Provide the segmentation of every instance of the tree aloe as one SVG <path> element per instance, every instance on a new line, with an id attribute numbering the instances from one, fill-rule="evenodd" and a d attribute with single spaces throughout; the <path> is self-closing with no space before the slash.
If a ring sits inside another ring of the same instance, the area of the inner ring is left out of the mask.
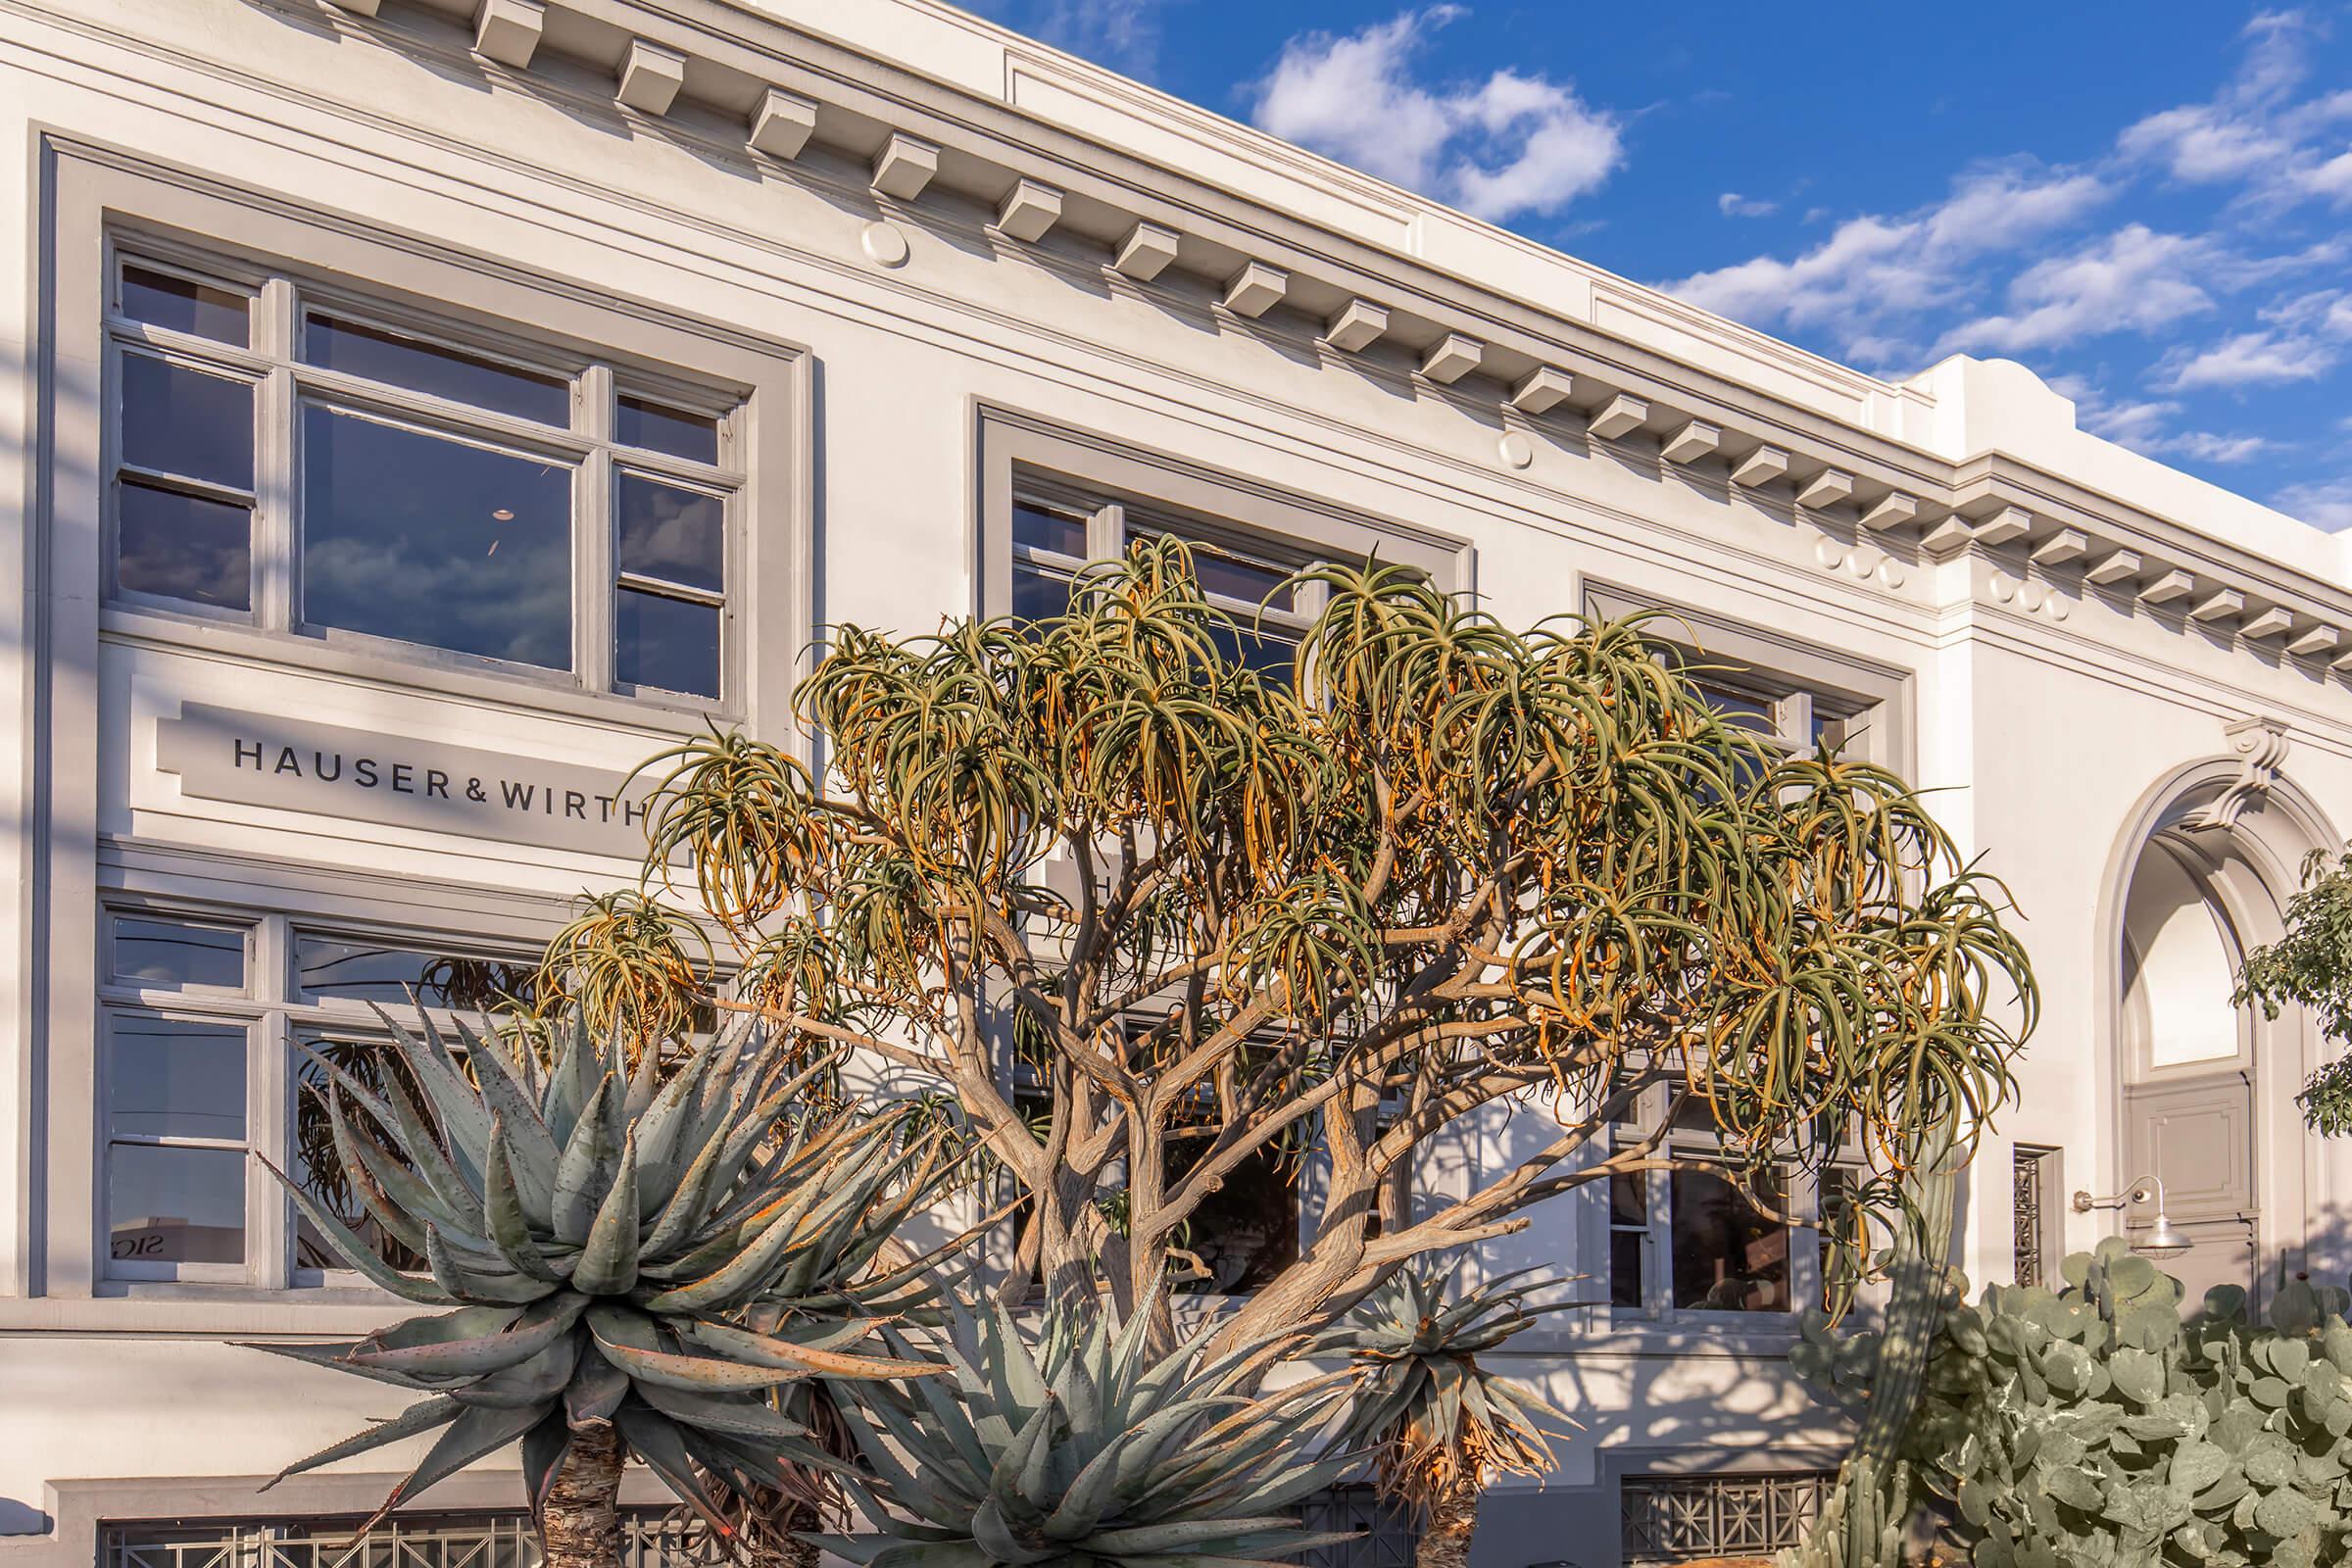
<path id="1" fill-rule="evenodd" d="M 575 1013 L 546 1069 L 520 1030 L 481 1037 L 461 1027 L 462 1059 L 429 1025 L 416 1035 L 386 1020 L 402 1069 L 365 1080 L 323 1057 L 334 1142 L 347 1183 L 381 1231 L 429 1264 L 422 1274 L 397 1271 L 322 1203 L 279 1173 L 304 1214 L 352 1268 L 407 1300 L 447 1308 L 347 1343 L 255 1346 L 425 1395 L 400 1415 L 287 1467 L 286 1476 L 424 1433 L 440 1435 L 376 1517 L 475 1459 L 519 1442 L 527 1498 L 557 1568 L 608 1568 L 618 1561 L 617 1484 L 630 1453 L 728 1534 L 697 1467 L 742 1490 L 778 1482 L 780 1462 L 833 1463 L 766 1396 L 794 1380 L 924 1378 L 938 1367 L 848 1351 L 879 1325 L 872 1313 L 927 1293 L 938 1255 L 868 1270 L 900 1219 L 934 1195 L 951 1160 L 936 1132 L 915 1133 L 916 1107 L 827 1113 L 805 1102 L 827 1063 L 793 1071 L 784 1039 L 752 1024 L 730 1030 L 661 1080 L 660 1053 L 591 1032 Z"/>
<path id="2" fill-rule="evenodd" d="M 1319 568 L 1273 590 L 1281 604 L 1322 603 L 1293 657 L 1210 603 L 1193 548 L 1159 537 L 1079 575 L 1064 612 L 1034 620 L 958 620 L 924 638 L 844 627 L 797 698 L 807 739 L 714 734 L 667 758 L 643 893 L 573 929 L 552 962 L 620 996 L 713 988 L 697 934 L 721 932 L 752 1003 L 805 1041 L 843 1045 L 954 1099 L 1023 1201 L 1007 1297 L 1106 1286 L 1129 1312 L 1250 1171 L 1312 1166 L 1319 1178 L 1267 1231 L 1286 1240 L 1222 1334 L 1234 1346 L 1331 1321 L 1408 1261 L 1519 1229 L 1527 1206 L 1589 1183 L 1696 1160 L 1660 1137 L 1587 1156 L 1626 1104 L 1661 1085 L 1720 1134 L 1705 1163 L 1740 1180 L 1826 1168 L 1852 1128 L 1875 1169 L 1857 1199 L 1891 1214 L 1895 1175 L 1947 1124 L 1971 1138 L 2013 1089 L 2008 1064 L 2034 1015 L 2034 986 L 1998 885 L 1968 867 L 1917 797 L 1885 769 L 1828 751 L 1784 759 L 1717 710 L 1690 672 L 1659 653 L 1660 621 L 1556 622 L 1514 630 L 1415 573 L 1382 565 Z M 1418 1151 L 1508 1103 L 1556 1106 L 1558 1123 L 1465 1193 L 1407 1210 L 1395 1197 Z M 1006 1076 L 1007 1033 L 1036 1042 L 1034 1074 Z M 1173 1343 L 1163 1295 L 1156 1344 Z"/>
<path id="3" fill-rule="evenodd" d="M 1575 1303 L 1532 1303 L 1538 1285 L 1519 1284 L 1533 1269 L 1487 1282 L 1447 1298 L 1458 1265 L 1405 1271 L 1390 1279 L 1318 1342 L 1318 1349 L 1347 1352 L 1359 1382 L 1349 1435 L 1371 1447 L 1382 1492 L 1413 1507 L 1424 1520 L 1417 1556 L 1422 1568 L 1463 1568 L 1483 1489 L 1496 1472 L 1538 1476 L 1548 1470 L 1552 1454 L 1540 1418 L 1568 1419 L 1532 1389 L 1477 1360 L 1534 1323 L 1538 1314 Z"/>

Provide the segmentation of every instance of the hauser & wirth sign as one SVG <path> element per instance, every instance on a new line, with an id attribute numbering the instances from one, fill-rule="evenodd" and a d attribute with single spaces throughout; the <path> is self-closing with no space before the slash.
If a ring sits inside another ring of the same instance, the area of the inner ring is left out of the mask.
<path id="1" fill-rule="evenodd" d="M 175 717 L 158 721 L 158 770 L 178 775 L 184 796 L 633 859 L 645 856 L 647 810 L 653 778 L 294 719 L 190 704 Z"/>

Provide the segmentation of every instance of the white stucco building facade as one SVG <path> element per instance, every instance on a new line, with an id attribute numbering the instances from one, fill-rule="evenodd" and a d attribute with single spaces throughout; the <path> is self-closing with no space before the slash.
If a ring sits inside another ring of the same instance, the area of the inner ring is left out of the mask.
<path id="1" fill-rule="evenodd" d="M 2301 857 L 2352 827 L 2352 572 L 2344 541 L 2077 430 L 2071 406 L 2018 366 L 1953 359 L 1896 384 L 1827 362 L 923 0 L 4 0 L 0 8 L 0 578 L 1 883 L 13 894 L 0 992 L 0 1564 L 87 1565 L 133 1543 L 367 1511 L 386 1488 L 383 1459 L 255 1495 L 259 1477 L 396 1407 L 397 1394 L 237 1349 L 231 1339 L 375 1328 L 389 1301 L 320 1266 L 265 1168 L 296 1148 L 294 1042 L 366 1031 L 364 1000 L 399 979 L 527 956 L 576 896 L 634 875 L 627 769 L 712 719 L 778 736 L 811 637 L 843 621 L 920 631 L 955 613 L 1011 611 L 1048 549 L 1023 516 L 1075 518 L 1085 554 L 1134 513 L 1281 564 L 1352 554 L 1419 561 L 1520 625 L 1559 612 L 1672 608 L 1759 724 L 1803 744 L 1826 731 L 1934 788 L 1936 812 L 2017 896 L 2046 1004 L 2022 1086 L 1969 1178 L 1958 1252 L 1978 1282 L 2038 1265 L 2116 1223 L 2063 1200 L 2161 1173 L 2197 1280 L 2346 1271 L 2352 1153 L 2302 1133 L 2291 1096 L 2324 1049 L 2306 1018 L 2265 1022 L 2226 1004 L 2234 954 L 2275 934 Z M 1803 1234 L 1736 1238 L 1711 1257 L 1690 1195 L 1665 1187 L 1550 1207 L 1489 1259 L 1584 1272 L 1607 1303 L 1529 1339 L 1521 1368 L 1583 1421 L 1552 1478 L 1489 1498 L 1479 1568 L 1670 1559 L 1642 1512 L 1793 1507 L 1841 1443 L 1780 1364 L 1814 1275 Z M 514 1478 L 491 1467 L 446 1484 L 429 1508 L 511 1508 Z M 1500 1124 L 1417 1175 L 1431 1196 L 1512 1147 Z"/>

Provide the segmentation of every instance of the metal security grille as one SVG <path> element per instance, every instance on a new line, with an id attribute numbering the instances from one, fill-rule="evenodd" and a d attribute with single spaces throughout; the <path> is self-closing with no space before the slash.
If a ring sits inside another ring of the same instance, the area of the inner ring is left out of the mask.
<path id="1" fill-rule="evenodd" d="M 232 1520 L 209 1519 L 110 1524 L 100 1531 L 97 1568 L 537 1568 L 540 1558 L 535 1529 L 522 1513 L 468 1512 L 398 1516 L 355 1539 L 360 1516 Z M 622 1568 L 676 1568 L 715 1564 L 725 1557 L 698 1524 L 683 1522 L 667 1509 L 625 1509 Z"/>
<path id="2" fill-rule="evenodd" d="M 1666 1564 L 1720 1556 L 1764 1555 L 1799 1544 L 1806 1529 L 1817 1516 L 1832 1477 L 1822 1472 L 1679 1477 L 1627 1477 L 1621 1484 L 1622 1551 L 1628 1564 Z"/>
<path id="3" fill-rule="evenodd" d="M 1419 1533 L 1418 1521 L 1407 1507 L 1381 1499 L 1371 1485 L 1342 1485 L 1308 1496 L 1300 1505 L 1301 1524 L 1308 1533 L 1360 1531 L 1355 1540 L 1307 1550 L 1298 1557 L 1303 1568 L 1413 1568 Z"/>
<path id="4" fill-rule="evenodd" d="M 2056 1151 L 2021 1145 L 2014 1150 L 2013 1180 L 2013 1246 L 2014 1283 L 2020 1287 L 2045 1284 L 2049 1238 L 2045 1225 L 2045 1205 L 2051 1184 L 2050 1171 Z"/>

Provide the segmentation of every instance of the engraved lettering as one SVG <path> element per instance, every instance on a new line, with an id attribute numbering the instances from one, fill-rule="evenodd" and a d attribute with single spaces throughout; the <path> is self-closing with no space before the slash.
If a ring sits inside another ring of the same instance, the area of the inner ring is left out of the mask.
<path id="1" fill-rule="evenodd" d="M 428 769 L 426 774 L 425 792 L 428 798 L 449 799 L 448 787 L 450 781 L 447 773 L 439 769 Z"/>
<path id="2" fill-rule="evenodd" d="M 354 762 L 355 779 L 362 787 L 371 789 L 376 788 L 379 782 L 377 765 L 373 760 L 368 758 L 361 758 Z"/>
<path id="3" fill-rule="evenodd" d="M 259 741 L 248 742 L 241 738 L 233 740 L 235 755 L 234 766 L 242 767 L 249 756 L 258 772 L 263 764 L 263 748 Z"/>
<path id="4" fill-rule="evenodd" d="M 567 817 L 575 817 L 582 820 L 586 819 L 586 796 L 580 791 L 566 791 L 564 797 L 564 809 Z"/>
<path id="5" fill-rule="evenodd" d="M 299 761 L 292 747 L 281 747 L 281 754 L 273 769 L 273 773 L 280 774 L 291 773 L 298 777 L 302 776 Z"/>
<path id="6" fill-rule="evenodd" d="M 335 782 L 341 777 L 343 769 L 343 758 L 341 753 L 327 754 L 314 751 L 314 776 L 323 782 Z M 326 769 L 330 754 L 333 765 L 331 772 Z"/>
<path id="7" fill-rule="evenodd" d="M 412 780 L 414 772 L 414 765 L 406 763 L 394 763 L 392 770 L 392 788 L 395 792 L 412 794 L 416 793 Z"/>
<path id="8" fill-rule="evenodd" d="M 501 788 L 506 808 L 510 809 L 520 809 L 526 811 L 531 808 L 535 792 L 534 787 L 509 780 L 501 780 Z"/>

